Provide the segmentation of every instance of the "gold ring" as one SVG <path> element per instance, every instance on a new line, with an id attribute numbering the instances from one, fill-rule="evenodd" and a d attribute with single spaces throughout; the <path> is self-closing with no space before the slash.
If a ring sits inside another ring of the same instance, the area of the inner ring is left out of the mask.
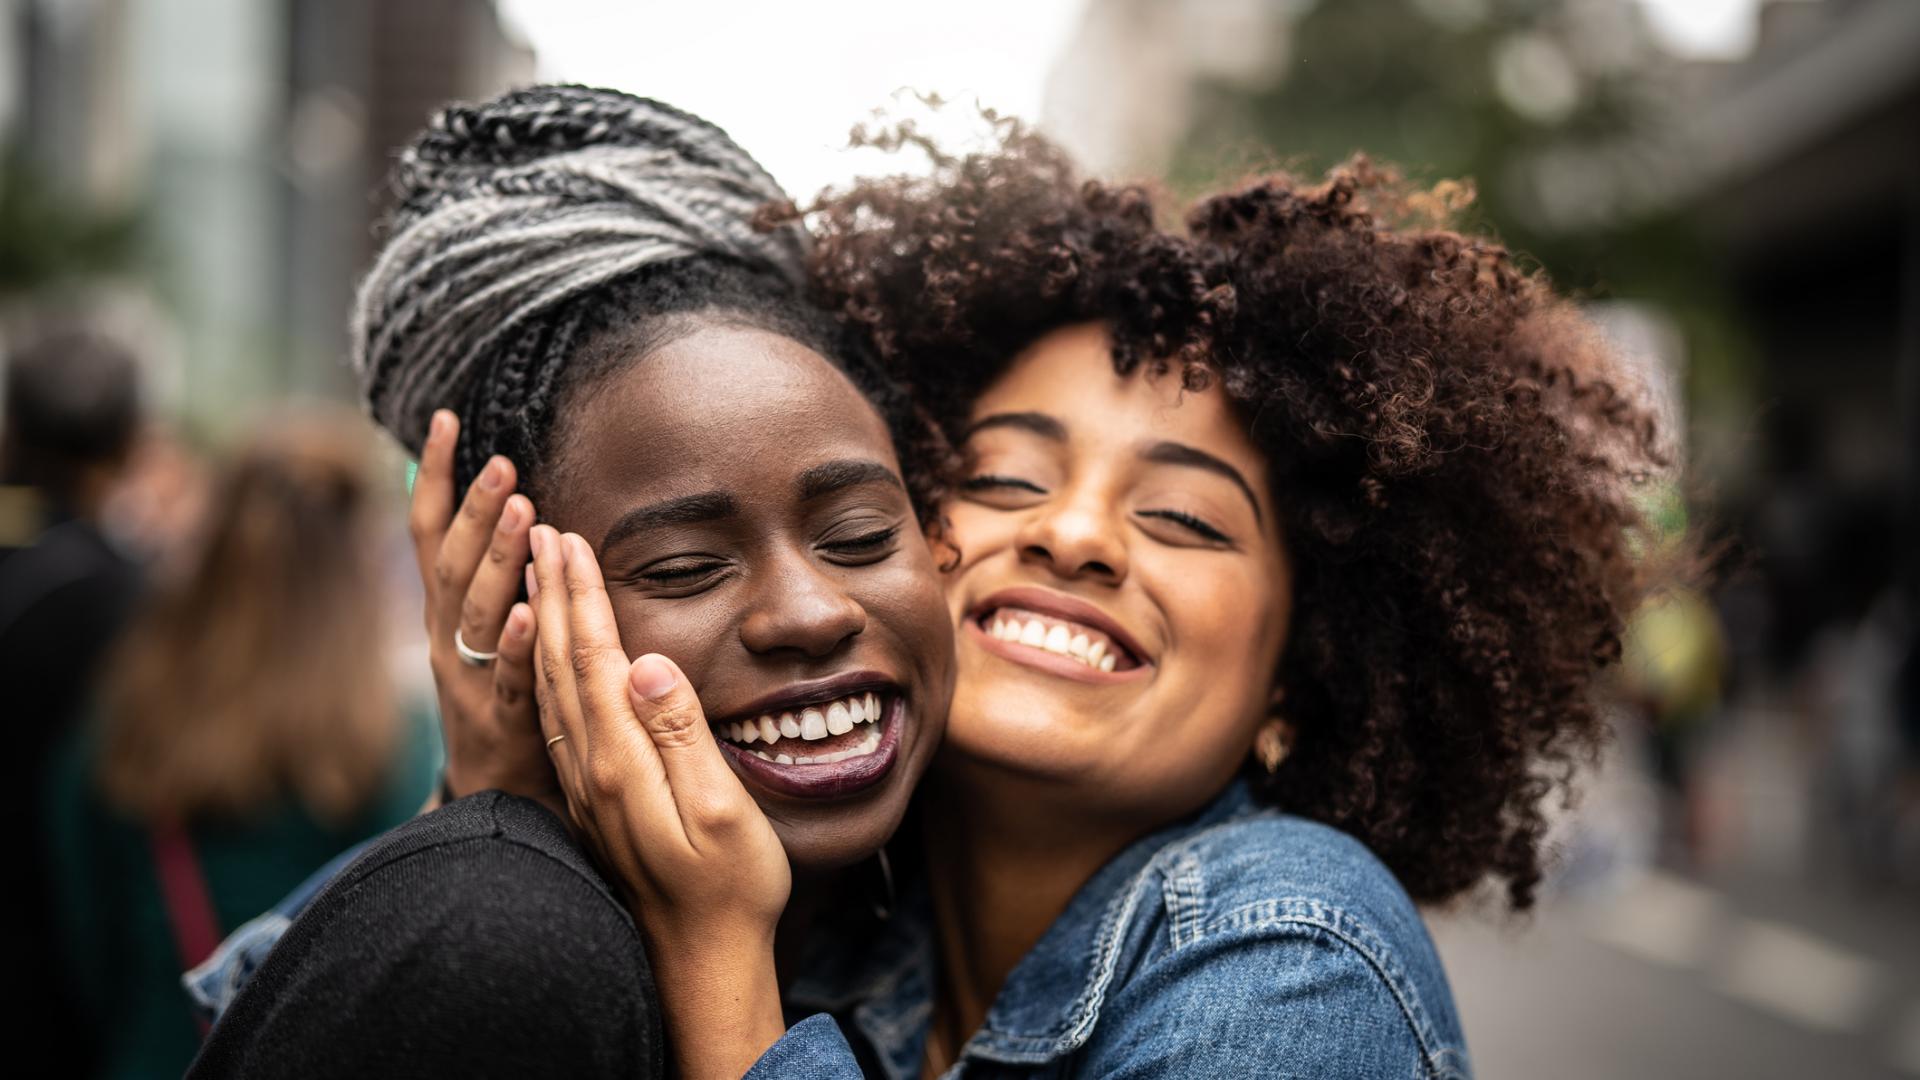
<path id="1" fill-rule="evenodd" d="M 550 751 L 554 745 L 567 737 L 565 733 L 561 733 L 552 737 L 546 741 L 546 746 Z"/>

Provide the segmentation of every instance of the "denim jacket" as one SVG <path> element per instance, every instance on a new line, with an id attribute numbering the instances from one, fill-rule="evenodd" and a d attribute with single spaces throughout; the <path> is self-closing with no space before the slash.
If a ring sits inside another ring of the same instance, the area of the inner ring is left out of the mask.
<path id="1" fill-rule="evenodd" d="M 1238 781 L 1196 818 L 1136 842 L 1094 876 L 1013 972 L 946 1077 L 1274 1077 L 1457 1078 L 1471 1075 L 1464 1040 L 1444 973 L 1419 914 L 1397 881 L 1363 845 L 1335 829 L 1258 806 Z M 854 1078 L 872 1074 L 896 1080 L 918 1076 L 931 1012 L 935 953 L 929 904 L 923 892 L 906 899 L 867 949 L 821 948 L 787 995 L 791 1016 L 811 1011 L 756 1063 L 749 1078 Z"/>

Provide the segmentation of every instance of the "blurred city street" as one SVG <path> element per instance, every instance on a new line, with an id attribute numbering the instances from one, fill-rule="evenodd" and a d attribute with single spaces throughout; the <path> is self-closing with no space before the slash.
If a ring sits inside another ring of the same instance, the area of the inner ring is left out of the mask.
<path id="1" fill-rule="evenodd" d="M 1471 911 L 1430 916 L 1462 1012 L 1478 1075 L 1493 1080 L 1549 1076 L 1580 1080 L 1633 1076 L 1783 1078 L 1920 1076 L 1920 929 L 1911 892 L 1853 878 L 1800 845 L 1819 830 L 1811 821 L 1810 784 L 1788 744 L 1786 716 L 1750 716 L 1709 767 L 1722 769 L 1722 829 L 1747 836 L 1731 865 L 1689 874 L 1631 863 L 1606 866 L 1594 878 L 1560 889 L 1527 918 Z M 1592 792 L 1613 813 L 1647 794 L 1640 769 L 1617 761 Z"/>

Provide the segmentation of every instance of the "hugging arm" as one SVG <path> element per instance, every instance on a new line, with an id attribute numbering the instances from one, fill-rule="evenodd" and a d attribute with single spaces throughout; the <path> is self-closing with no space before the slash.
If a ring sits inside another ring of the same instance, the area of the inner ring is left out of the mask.
<path id="1" fill-rule="evenodd" d="M 786 855 L 769 822 L 722 757 L 693 689 L 674 662 L 653 653 L 628 661 L 597 562 L 584 539 L 540 525 L 531 533 L 538 631 L 535 662 L 540 718 L 575 827 L 619 888 L 645 939 L 656 977 L 670 1045 L 682 1076 L 739 1078 L 785 1031 L 773 961 L 773 934 L 792 885 Z"/>

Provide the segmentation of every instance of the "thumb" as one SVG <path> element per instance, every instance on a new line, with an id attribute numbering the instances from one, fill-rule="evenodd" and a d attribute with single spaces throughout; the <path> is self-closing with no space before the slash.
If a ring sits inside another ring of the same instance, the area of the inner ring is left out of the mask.
<path id="1" fill-rule="evenodd" d="M 701 705 L 690 684 L 675 663 L 661 654 L 649 653 L 636 658 L 630 666 L 628 683 L 629 695 L 636 715 L 664 758 L 672 751 L 694 748 L 712 740 Z M 677 786 L 672 763 L 668 761 L 669 781 Z"/>
<path id="2" fill-rule="evenodd" d="M 657 654 L 644 654 L 629 666 L 628 692 L 634 710 L 658 754 L 688 835 L 697 836 L 713 825 L 718 809 L 737 806 L 735 800 L 746 800 L 746 794 L 719 747 L 691 685 L 674 662 Z"/>

